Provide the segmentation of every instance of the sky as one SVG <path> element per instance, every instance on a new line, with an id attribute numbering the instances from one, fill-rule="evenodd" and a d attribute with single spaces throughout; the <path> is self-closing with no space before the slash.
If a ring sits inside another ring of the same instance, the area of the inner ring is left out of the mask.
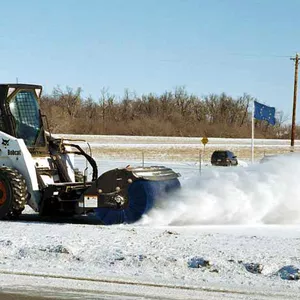
<path id="1" fill-rule="evenodd" d="M 287 121 L 291 122 L 294 78 L 294 62 L 290 60 L 300 49 L 300 1 L 296 0 L 119 0 L 24 0 L 7 1 L 1 0 L 0 35 L 0 56 L 2 61 L 0 69 L 0 79 L 2 83 L 10 82 L 35 83 L 43 85 L 45 93 L 51 93 L 54 87 L 82 87 L 84 97 L 92 96 L 96 101 L 100 96 L 103 88 L 120 98 L 126 89 L 139 95 L 150 92 L 158 94 L 172 90 L 179 86 L 184 86 L 188 92 L 201 97 L 213 93 L 218 94 L 224 92 L 235 97 L 247 93 L 269 106 L 275 106 L 277 111 L 283 111 Z M 297 108 L 297 123 L 300 123 L 300 104 Z"/>

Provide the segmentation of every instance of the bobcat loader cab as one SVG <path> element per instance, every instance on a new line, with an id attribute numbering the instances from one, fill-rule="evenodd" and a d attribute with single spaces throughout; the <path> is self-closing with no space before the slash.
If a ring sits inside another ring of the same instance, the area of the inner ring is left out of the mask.
<path id="1" fill-rule="evenodd" d="M 45 124 L 40 111 L 39 104 L 42 89 L 41 85 L 17 84 L 0 84 L 0 219 L 6 218 L 17 217 L 21 214 L 26 204 L 40 214 L 56 216 L 61 214 L 76 215 L 90 213 L 95 213 L 103 224 L 131 223 L 140 219 L 143 214 L 153 207 L 155 200 L 180 187 L 178 179 L 179 174 L 164 166 L 138 167 L 130 167 L 110 170 L 98 177 L 98 171 L 96 161 L 78 145 L 69 140 L 61 138 L 55 138 L 44 128 Z M 92 180 L 87 183 L 85 175 L 83 182 L 77 182 L 74 165 L 74 155 L 83 155 L 92 168 Z"/>
<path id="2" fill-rule="evenodd" d="M 37 149 L 43 150 L 44 153 L 46 149 L 46 141 L 39 108 L 38 100 L 42 91 L 42 87 L 37 85 L 13 84 L 8 85 L 0 85 L 0 99 L 6 99 L 1 102 L 1 129 L 12 136 L 23 140 L 30 151 L 31 152 Z"/>

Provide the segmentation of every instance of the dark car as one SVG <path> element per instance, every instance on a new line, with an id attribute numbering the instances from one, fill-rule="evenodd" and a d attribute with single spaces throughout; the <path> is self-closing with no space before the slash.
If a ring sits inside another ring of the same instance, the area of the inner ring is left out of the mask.
<path id="1" fill-rule="evenodd" d="M 233 152 L 226 150 L 217 150 L 219 151 L 214 151 L 211 157 L 211 164 L 217 166 L 237 166 L 238 164 L 237 156 L 235 156 Z"/>

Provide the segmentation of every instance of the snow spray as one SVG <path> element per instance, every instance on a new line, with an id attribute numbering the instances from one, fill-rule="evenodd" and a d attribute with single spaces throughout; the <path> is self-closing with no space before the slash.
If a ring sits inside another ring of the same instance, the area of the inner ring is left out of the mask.
<path id="1" fill-rule="evenodd" d="M 294 224 L 300 222 L 300 155 L 295 153 L 290 154 L 275 156 L 264 163 L 253 164 L 246 168 L 240 167 L 214 167 L 208 168 L 200 175 L 183 180 L 181 191 L 177 194 L 162 202 L 159 208 L 155 208 L 146 216 L 141 221 L 142 224 L 164 225 L 173 225 L 177 226 L 192 225 L 253 224 Z"/>

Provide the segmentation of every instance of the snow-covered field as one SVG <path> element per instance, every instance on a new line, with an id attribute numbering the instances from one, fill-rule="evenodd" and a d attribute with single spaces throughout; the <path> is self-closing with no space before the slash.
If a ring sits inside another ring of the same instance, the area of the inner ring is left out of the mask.
<path id="1" fill-rule="evenodd" d="M 210 161 L 211 154 L 214 150 L 223 149 L 234 151 L 238 158 L 245 160 L 249 160 L 251 156 L 251 139 L 236 139 L 208 138 L 208 143 L 204 148 L 201 142 L 202 137 L 150 137 L 144 136 L 140 137 L 134 136 L 120 136 L 70 135 L 63 135 L 66 137 L 76 139 L 83 139 L 90 143 L 92 147 L 94 155 L 100 158 L 107 159 L 118 159 L 122 157 L 127 159 L 142 160 L 143 155 L 145 160 L 173 161 L 178 162 L 199 161 L 199 153 L 201 153 L 203 160 Z M 255 158 L 259 159 L 266 155 L 282 153 L 286 153 L 290 151 L 290 140 L 273 140 L 255 139 Z M 295 147 L 296 152 L 300 150 L 300 145 L 296 140 Z"/>
<path id="2" fill-rule="evenodd" d="M 100 173 L 112 168 L 141 163 L 141 157 L 127 156 L 123 151 L 115 152 L 110 157 L 108 150 L 103 157 L 99 154 L 104 146 L 111 150 L 129 147 L 133 149 L 150 148 L 152 152 L 144 152 L 144 165 L 159 164 L 166 165 L 181 173 L 182 188 L 180 192 L 163 201 L 137 224 L 105 227 L 83 219 L 52 223 L 41 220 L 27 207 L 21 221 L 10 222 L 1 220 L 0 251 L 0 284 L 3 292 L 24 293 L 47 296 L 57 299 L 285 299 L 290 298 L 299 299 L 300 237 L 300 214 L 299 195 L 300 157 L 297 153 L 273 157 L 264 163 L 249 164 L 249 158 L 241 159 L 239 167 L 222 168 L 211 167 L 209 163 L 209 144 L 200 170 L 197 155 L 186 159 L 174 159 L 174 155 L 164 155 L 162 151 L 173 151 L 179 154 L 183 144 L 199 152 L 199 139 L 190 138 L 102 137 L 91 136 L 87 138 L 95 150 Z M 216 139 L 215 144 L 220 148 L 240 149 L 250 147 L 249 140 Z M 260 140 L 260 148 L 274 149 L 274 153 L 287 152 L 288 141 Z M 78 168 L 84 168 L 85 162 L 81 159 L 77 159 Z"/>

